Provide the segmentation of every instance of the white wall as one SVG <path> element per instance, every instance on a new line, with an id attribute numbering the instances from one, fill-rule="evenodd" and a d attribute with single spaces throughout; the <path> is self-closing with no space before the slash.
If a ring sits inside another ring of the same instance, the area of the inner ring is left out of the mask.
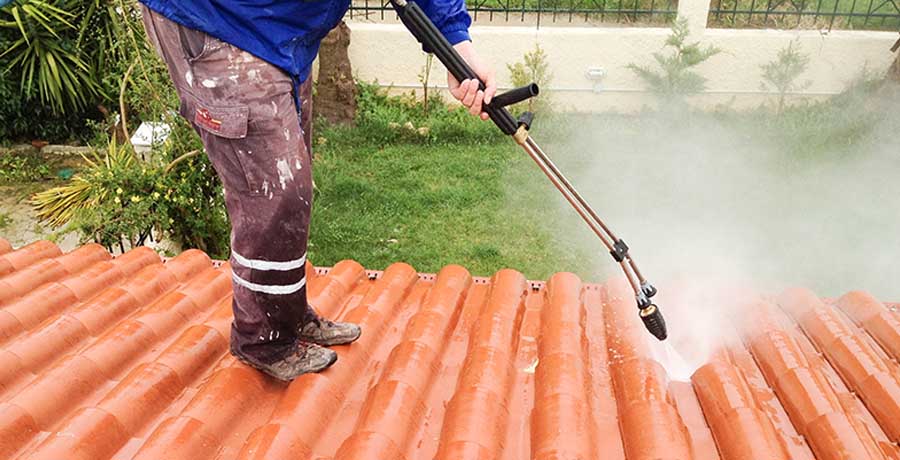
<path id="1" fill-rule="evenodd" d="M 626 66 L 630 63 L 652 64 L 652 52 L 660 50 L 670 30 L 661 28 L 542 26 L 539 30 L 532 25 L 518 27 L 475 24 L 470 31 L 478 51 L 497 71 L 502 85 L 509 85 L 506 64 L 518 61 L 538 43 L 546 52 L 554 78 L 548 89 L 559 108 L 580 111 L 618 110 L 633 111 L 654 103 L 655 98 L 646 92 L 642 84 Z M 698 27 L 694 35 L 704 43 L 712 44 L 724 50 L 698 68 L 708 80 L 708 93 L 692 98 L 695 104 L 709 108 L 719 104 L 729 104 L 737 108 L 757 106 L 772 96 L 761 89 L 761 65 L 770 62 L 791 40 L 798 39 L 802 50 L 811 56 L 810 66 L 800 80 L 811 80 L 811 85 L 796 98 L 813 98 L 838 93 L 866 69 L 881 72 L 887 69 L 894 58 L 889 49 L 898 37 L 894 32 L 839 31 L 826 32 L 812 31 L 706 29 Z M 348 22 L 352 32 L 350 55 L 354 73 L 364 81 L 374 81 L 407 91 L 411 88 L 421 87 L 417 77 L 425 61 L 425 54 L 401 24 L 388 22 L 379 23 L 355 21 Z M 697 0 L 682 0 L 681 12 L 694 24 L 704 24 L 707 10 Z M 436 61 L 431 80 L 434 86 L 446 86 L 446 72 Z M 602 68 L 607 75 L 600 81 L 590 80 L 586 74 L 589 68 Z"/>

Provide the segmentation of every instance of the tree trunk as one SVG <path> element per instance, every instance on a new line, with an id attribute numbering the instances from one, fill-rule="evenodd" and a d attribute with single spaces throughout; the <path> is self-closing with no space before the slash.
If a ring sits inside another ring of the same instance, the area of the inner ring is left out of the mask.
<path id="1" fill-rule="evenodd" d="M 319 72 L 314 100 L 316 113 L 322 116 L 331 123 L 340 124 L 352 124 L 355 119 L 357 104 L 357 91 L 353 77 L 348 52 L 350 41 L 350 29 L 343 20 L 323 39 L 319 52 Z"/>

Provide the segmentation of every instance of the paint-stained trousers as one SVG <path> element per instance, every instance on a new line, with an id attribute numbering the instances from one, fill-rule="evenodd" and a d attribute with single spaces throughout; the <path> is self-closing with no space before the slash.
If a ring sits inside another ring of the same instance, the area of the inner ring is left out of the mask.
<path id="1" fill-rule="evenodd" d="M 283 71 L 249 53 L 204 33 L 182 26 L 143 6 L 143 19 L 149 38 L 166 64 L 180 98 L 180 114 L 189 121 L 200 135 L 207 154 L 223 184 L 226 204 L 232 226 L 231 242 L 234 298 L 233 303 L 232 347 L 259 360 L 269 362 L 280 359 L 295 342 L 299 328 L 316 314 L 307 305 L 305 267 L 312 194 L 310 134 L 310 78 L 299 89 L 300 109 L 298 114 L 292 79 Z"/>

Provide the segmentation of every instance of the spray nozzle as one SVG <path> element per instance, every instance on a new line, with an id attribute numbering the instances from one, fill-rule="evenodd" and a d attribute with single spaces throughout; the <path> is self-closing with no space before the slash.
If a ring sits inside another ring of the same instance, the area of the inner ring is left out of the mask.
<path id="1" fill-rule="evenodd" d="M 650 306 L 641 309 L 639 315 L 645 326 L 650 333 L 655 336 L 658 340 L 662 341 L 667 338 L 667 330 L 665 320 L 657 306 L 651 303 Z"/>
<path id="2" fill-rule="evenodd" d="M 639 309 L 639 315 L 648 331 L 659 340 L 662 341 L 667 338 L 667 330 L 665 321 L 658 307 L 649 300 L 649 297 L 645 293 L 643 284 L 641 291 L 636 297 L 637 304 Z M 653 290 L 655 295 L 655 288 Z M 645 283 L 647 286 L 652 287 Z"/>

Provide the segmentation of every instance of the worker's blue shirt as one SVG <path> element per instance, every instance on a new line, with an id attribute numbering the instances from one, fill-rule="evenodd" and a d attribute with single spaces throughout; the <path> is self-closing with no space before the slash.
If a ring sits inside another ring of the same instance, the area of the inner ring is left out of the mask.
<path id="1" fill-rule="evenodd" d="M 321 41 L 328 32 L 336 26 L 349 8 L 350 0 L 139 0 L 149 8 L 182 25 L 199 30 L 244 50 L 286 71 L 300 84 L 308 77 Z M 415 0 L 452 45 L 469 39 L 468 30 L 471 20 L 466 9 L 464 0 Z"/>

